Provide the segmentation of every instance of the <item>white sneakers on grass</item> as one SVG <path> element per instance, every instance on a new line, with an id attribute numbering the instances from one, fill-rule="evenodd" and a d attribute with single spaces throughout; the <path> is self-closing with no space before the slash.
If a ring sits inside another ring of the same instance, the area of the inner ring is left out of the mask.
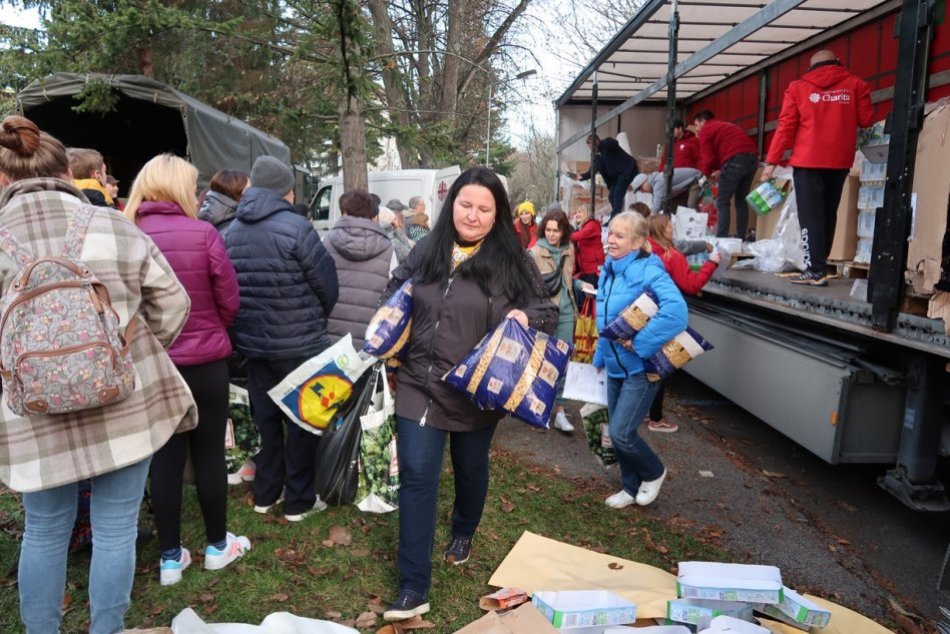
<path id="1" fill-rule="evenodd" d="M 207 546 L 205 552 L 204 566 L 206 570 L 219 570 L 226 567 L 251 549 L 251 544 L 248 538 L 244 536 L 236 536 L 228 531 L 226 535 L 226 544 L 224 550 L 219 550 L 211 545 Z M 192 563 L 190 551 L 182 546 L 180 558 L 176 560 L 160 560 L 160 584 L 164 586 L 178 584 L 182 579 L 182 574 Z"/>
<path id="2" fill-rule="evenodd" d="M 642 482 L 636 496 L 632 496 L 624 490 L 622 490 L 610 496 L 605 500 L 605 504 L 609 507 L 614 508 L 624 508 L 635 503 L 641 506 L 646 506 L 652 503 L 657 498 L 666 475 L 666 470 L 664 470 L 660 477 L 652 481 Z"/>

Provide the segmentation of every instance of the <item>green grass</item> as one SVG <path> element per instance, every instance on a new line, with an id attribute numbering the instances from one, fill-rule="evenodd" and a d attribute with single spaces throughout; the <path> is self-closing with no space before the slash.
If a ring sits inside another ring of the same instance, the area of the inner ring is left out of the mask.
<path id="1" fill-rule="evenodd" d="M 229 531 L 249 536 L 254 548 L 242 560 L 222 571 L 206 572 L 199 558 L 177 586 L 160 587 L 157 572 L 159 553 L 155 539 L 140 546 L 131 608 L 125 620 L 129 628 L 169 625 L 176 614 L 189 605 L 207 622 L 243 622 L 256 624 L 269 613 L 282 610 L 313 618 L 352 621 L 375 599 L 385 605 L 396 597 L 397 575 L 395 556 L 399 522 L 396 513 L 382 516 L 361 513 L 354 507 L 331 508 L 298 524 L 287 524 L 280 516 L 259 516 L 251 510 L 249 484 L 230 488 Z M 477 599 L 492 590 L 486 582 L 525 530 L 544 536 L 672 571 L 677 561 L 688 559 L 722 559 L 729 556 L 637 511 L 635 507 L 618 512 L 602 505 L 607 492 L 601 483 L 569 482 L 551 472 L 525 467 L 507 454 L 493 451 L 490 492 L 470 563 L 454 568 L 441 564 L 441 549 L 448 542 L 453 480 L 447 466 L 441 489 L 430 613 L 425 617 L 437 626 L 428 632 L 453 632 L 482 615 Z M 17 494 L 0 493 L 0 574 L 7 573 L 0 581 L 0 632 L 20 631 L 15 566 L 22 515 Z M 89 552 L 70 556 L 67 595 L 68 607 L 63 626 L 64 632 L 79 632 L 88 626 L 87 583 Z M 194 553 L 204 552 L 204 532 L 193 489 L 186 489 L 182 541 Z M 331 526 L 345 527 L 353 537 L 350 546 L 325 545 Z M 375 632 L 383 623 L 367 630 Z"/>

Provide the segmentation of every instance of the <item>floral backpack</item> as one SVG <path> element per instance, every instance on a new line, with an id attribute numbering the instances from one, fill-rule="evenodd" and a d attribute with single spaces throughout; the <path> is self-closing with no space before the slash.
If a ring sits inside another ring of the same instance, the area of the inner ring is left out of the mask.
<path id="1" fill-rule="evenodd" d="M 6 227 L 0 226 L 0 249 L 15 261 L 20 270 L 0 304 L 0 380 L 7 407 L 18 415 L 58 414 L 102 407 L 124 400 L 135 388 L 135 376 L 128 348 L 136 320 L 132 318 L 124 333 L 119 332 L 119 318 L 111 303 L 107 287 L 98 280 L 80 258 L 87 227 L 96 207 L 82 206 L 70 218 L 61 255 L 36 258 L 17 241 Z"/>

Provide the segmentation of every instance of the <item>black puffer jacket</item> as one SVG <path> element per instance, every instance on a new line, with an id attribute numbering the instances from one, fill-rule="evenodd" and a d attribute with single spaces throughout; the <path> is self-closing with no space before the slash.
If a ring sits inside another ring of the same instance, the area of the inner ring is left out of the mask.
<path id="1" fill-rule="evenodd" d="M 235 343 L 240 352 L 251 359 L 278 360 L 312 357 L 330 345 L 326 332 L 327 318 L 336 303 L 339 291 L 335 264 L 320 241 L 311 223 L 295 212 L 293 206 L 271 190 L 252 187 L 245 192 L 232 223 L 225 234 L 225 244 L 237 274 L 240 291 L 240 308 L 233 327 Z"/>
<path id="2" fill-rule="evenodd" d="M 501 277 L 514 272 L 497 270 L 491 302 L 474 280 L 455 275 L 451 278 L 447 290 L 436 283 L 413 286 L 412 323 L 406 358 L 398 373 L 396 397 L 396 415 L 419 421 L 425 413 L 425 424 L 448 431 L 473 431 L 494 423 L 504 416 L 503 412 L 481 410 L 463 394 L 443 382 L 441 378 L 513 309 L 519 308 L 527 314 L 530 326 L 553 335 L 558 318 L 558 308 L 546 296 L 540 276 L 532 259 L 525 251 L 524 255 L 533 274 L 537 295 L 527 306 L 517 306 L 500 291 Z M 400 287 L 404 281 L 410 278 L 430 240 L 428 236 L 415 245 L 406 263 L 395 270 L 386 291 L 387 296 Z"/>

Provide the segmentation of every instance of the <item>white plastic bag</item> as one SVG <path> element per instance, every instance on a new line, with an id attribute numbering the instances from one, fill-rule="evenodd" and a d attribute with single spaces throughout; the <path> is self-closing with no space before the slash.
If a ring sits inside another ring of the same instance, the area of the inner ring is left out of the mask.
<path id="1" fill-rule="evenodd" d="M 360 634 L 357 630 L 332 622 L 301 617 L 285 612 L 271 613 L 258 625 L 231 623 L 207 624 L 190 608 L 186 608 L 173 619 L 171 627 L 174 634 Z"/>
<path id="2" fill-rule="evenodd" d="M 399 471 L 398 467 L 397 442 L 395 431 L 395 406 L 384 368 L 380 366 L 375 371 L 383 373 L 379 380 L 384 389 L 375 395 L 369 411 L 360 418 L 362 431 L 359 465 L 359 483 L 356 498 L 356 506 L 363 512 L 386 513 L 398 510 Z"/>
<path id="3" fill-rule="evenodd" d="M 347 333 L 342 339 L 319 354 L 303 363 L 267 393 L 271 398 L 292 421 L 307 431 L 320 435 L 331 428 L 340 407 L 346 403 L 352 392 L 353 385 L 366 370 L 376 362 L 375 358 L 360 356 L 353 347 L 351 334 Z"/>

